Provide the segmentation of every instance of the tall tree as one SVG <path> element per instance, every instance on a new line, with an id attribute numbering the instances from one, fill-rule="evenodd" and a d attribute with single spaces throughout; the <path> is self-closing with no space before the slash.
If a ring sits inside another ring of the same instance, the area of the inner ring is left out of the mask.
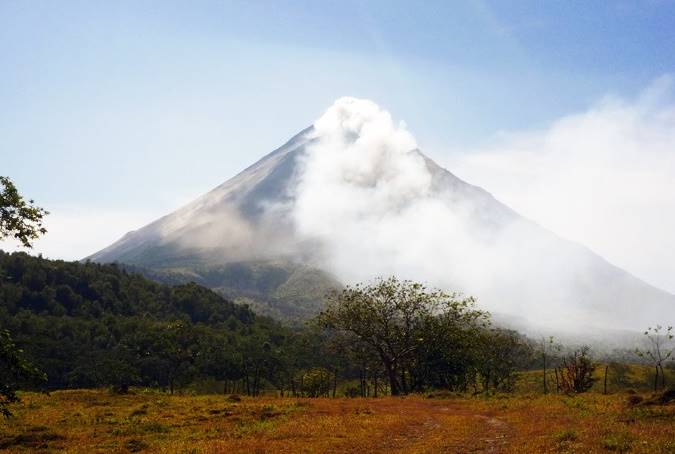
<path id="1" fill-rule="evenodd" d="M 327 328 L 352 334 L 355 341 L 368 346 L 379 358 L 388 378 L 392 396 L 410 391 L 411 367 L 417 349 L 434 340 L 426 338 L 433 326 L 440 320 L 455 322 L 480 318 L 484 314 L 473 309 L 473 299 L 457 299 L 456 295 L 428 289 L 422 284 L 410 281 L 400 281 L 394 277 L 386 279 L 379 279 L 370 285 L 349 286 L 338 292 L 329 294 L 326 308 L 318 317 L 319 324 Z"/>
<path id="2" fill-rule="evenodd" d="M 18 386 L 27 382 L 43 381 L 46 380 L 46 375 L 41 372 L 25 359 L 22 350 L 18 349 L 7 330 L 0 330 L 0 414 L 7 417 L 12 415 L 8 407 L 12 403 L 19 401 L 16 391 Z"/>
<path id="3" fill-rule="evenodd" d="M 33 200 L 26 201 L 21 195 L 14 184 L 9 177 L 4 176 L 0 176 L 0 239 L 12 237 L 19 241 L 22 245 L 29 248 L 32 247 L 32 241 L 36 239 L 41 235 L 46 233 L 46 228 L 42 225 L 43 217 L 49 213 L 42 208 L 35 206 Z"/>
<path id="4" fill-rule="evenodd" d="M 42 219 L 48 212 L 34 205 L 34 200 L 25 201 L 9 177 L 0 176 L 0 240 L 11 236 L 19 241 L 26 247 L 32 247 L 31 241 L 36 239 L 47 231 L 42 224 Z M 46 380 L 46 376 L 25 359 L 22 351 L 16 346 L 7 330 L 0 330 L 0 414 L 7 416 L 11 414 L 8 408 L 8 404 L 18 401 L 16 389 L 23 381 L 35 379 Z"/>
<path id="5" fill-rule="evenodd" d="M 542 337 L 539 343 L 539 347 L 542 359 L 543 371 L 543 390 L 544 394 L 548 394 L 547 369 L 555 357 L 557 352 L 560 352 L 561 346 L 555 343 L 553 335 L 548 337 L 549 338 Z M 556 372 L 557 375 L 557 369 Z"/>

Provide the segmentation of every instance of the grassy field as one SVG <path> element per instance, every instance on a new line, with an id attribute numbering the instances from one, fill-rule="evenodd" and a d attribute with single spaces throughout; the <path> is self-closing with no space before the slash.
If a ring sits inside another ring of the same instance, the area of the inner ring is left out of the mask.
<path id="1" fill-rule="evenodd" d="M 21 404 L 14 407 L 16 417 L 0 422 L 0 448 L 9 452 L 61 452 L 84 453 L 108 452 L 247 453 L 281 452 L 290 453 L 315 452 L 399 452 L 414 453 L 439 452 L 462 453 L 476 452 L 495 453 L 584 452 L 675 453 L 675 405 L 628 404 L 636 395 L 621 393 L 610 395 L 591 393 L 574 397 L 555 395 L 509 395 L 487 398 L 410 396 L 403 398 L 354 399 L 342 398 L 299 399 L 274 397 L 242 398 L 214 395 L 173 395 L 140 391 L 127 395 L 114 395 L 104 390 L 56 391 L 50 395 L 24 392 Z"/>

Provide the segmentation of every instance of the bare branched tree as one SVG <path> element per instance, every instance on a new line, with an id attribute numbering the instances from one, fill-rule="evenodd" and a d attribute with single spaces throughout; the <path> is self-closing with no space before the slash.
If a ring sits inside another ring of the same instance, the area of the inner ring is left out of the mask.
<path id="1" fill-rule="evenodd" d="M 658 390 L 658 381 L 660 375 L 661 377 L 661 386 L 665 389 L 665 375 L 663 369 L 664 363 L 671 359 L 673 355 L 674 347 L 672 341 L 674 337 L 673 332 L 673 327 L 669 326 L 665 328 L 659 324 L 654 327 L 650 327 L 642 334 L 647 338 L 646 347 L 642 349 L 637 348 L 635 352 L 639 356 L 650 361 L 655 368 L 654 391 Z"/>

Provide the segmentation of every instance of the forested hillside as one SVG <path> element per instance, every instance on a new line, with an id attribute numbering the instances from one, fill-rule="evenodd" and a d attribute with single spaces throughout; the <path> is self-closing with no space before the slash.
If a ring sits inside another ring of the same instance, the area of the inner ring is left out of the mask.
<path id="1" fill-rule="evenodd" d="M 234 262 L 218 265 L 201 265 L 189 267 L 167 268 L 148 268 L 124 264 L 119 265 L 125 269 L 142 274 L 148 278 L 158 282 L 173 285 L 194 282 L 212 289 L 229 300 L 248 305 L 258 314 L 293 323 L 306 320 L 316 315 L 322 308 L 324 297 L 329 291 L 343 286 L 333 277 L 324 271 L 301 264 L 278 260 L 279 261 L 248 261 Z"/>
<path id="2" fill-rule="evenodd" d="M 8 330 L 30 359 L 48 375 L 48 387 L 83 387 L 107 384 L 124 387 L 135 384 L 163 387 L 172 387 L 190 382 L 197 376 L 206 375 L 222 379 L 240 379 L 246 376 L 250 363 L 262 349 L 280 345 L 289 333 L 271 319 L 256 316 L 248 307 L 232 303 L 210 290 L 193 283 L 172 286 L 158 284 L 138 274 L 128 272 L 115 265 L 53 261 L 18 253 L 9 254 L 0 251 L 0 326 Z"/>

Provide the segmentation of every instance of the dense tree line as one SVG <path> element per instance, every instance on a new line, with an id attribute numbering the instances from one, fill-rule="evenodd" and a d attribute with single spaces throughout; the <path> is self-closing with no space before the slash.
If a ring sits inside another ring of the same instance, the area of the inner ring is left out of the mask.
<path id="1" fill-rule="evenodd" d="M 292 333 L 270 319 L 258 317 L 247 307 L 231 303 L 210 290 L 192 283 L 171 287 L 150 281 L 137 274 L 127 272 L 114 265 L 53 261 L 18 253 L 11 254 L 0 252 L 0 325 L 9 331 L 17 345 L 23 348 L 26 356 L 42 369 L 48 376 L 46 385 L 50 388 L 95 386 L 109 384 L 123 389 L 131 385 L 154 386 L 171 389 L 188 383 L 201 375 L 231 380 L 246 380 L 251 368 L 252 357 L 263 353 L 265 346 L 279 348 Z"/>
<path id="2" fill-rule="evenodd" d="M 52 261 L 22 253 L 0 253 L 0 322 L 29 360 L 47 374 L 46 388 L 89 387 L 108 385 L 124 392 L 131 385 L 162 388 L 172 392 L 202 378 L 221 381 L 224 391 L 256 395 L 265 389 L 274 389 L 283 394 L 313 396 L 335 395 L 339 384 L 347 395 L 401 394 L 439 388 L 461 391 L 486 392 L 512 389 L 516 371 L 532 361 L 532 346 L 516 332 L 491 328 L 487 314 L 475 308 L 473 300 L 426 289 L 419 284 L 393 278 L 375 281 L 372 285 L 348 287 L 328 297 L 326 309 L 315 321 L 302 328 L 291 328 L 265 317 L 256 316 L 248 307 L 232 303 L 212 291 L 193 283 L 171 286 L 160 284 L 111 264 Z"/>

